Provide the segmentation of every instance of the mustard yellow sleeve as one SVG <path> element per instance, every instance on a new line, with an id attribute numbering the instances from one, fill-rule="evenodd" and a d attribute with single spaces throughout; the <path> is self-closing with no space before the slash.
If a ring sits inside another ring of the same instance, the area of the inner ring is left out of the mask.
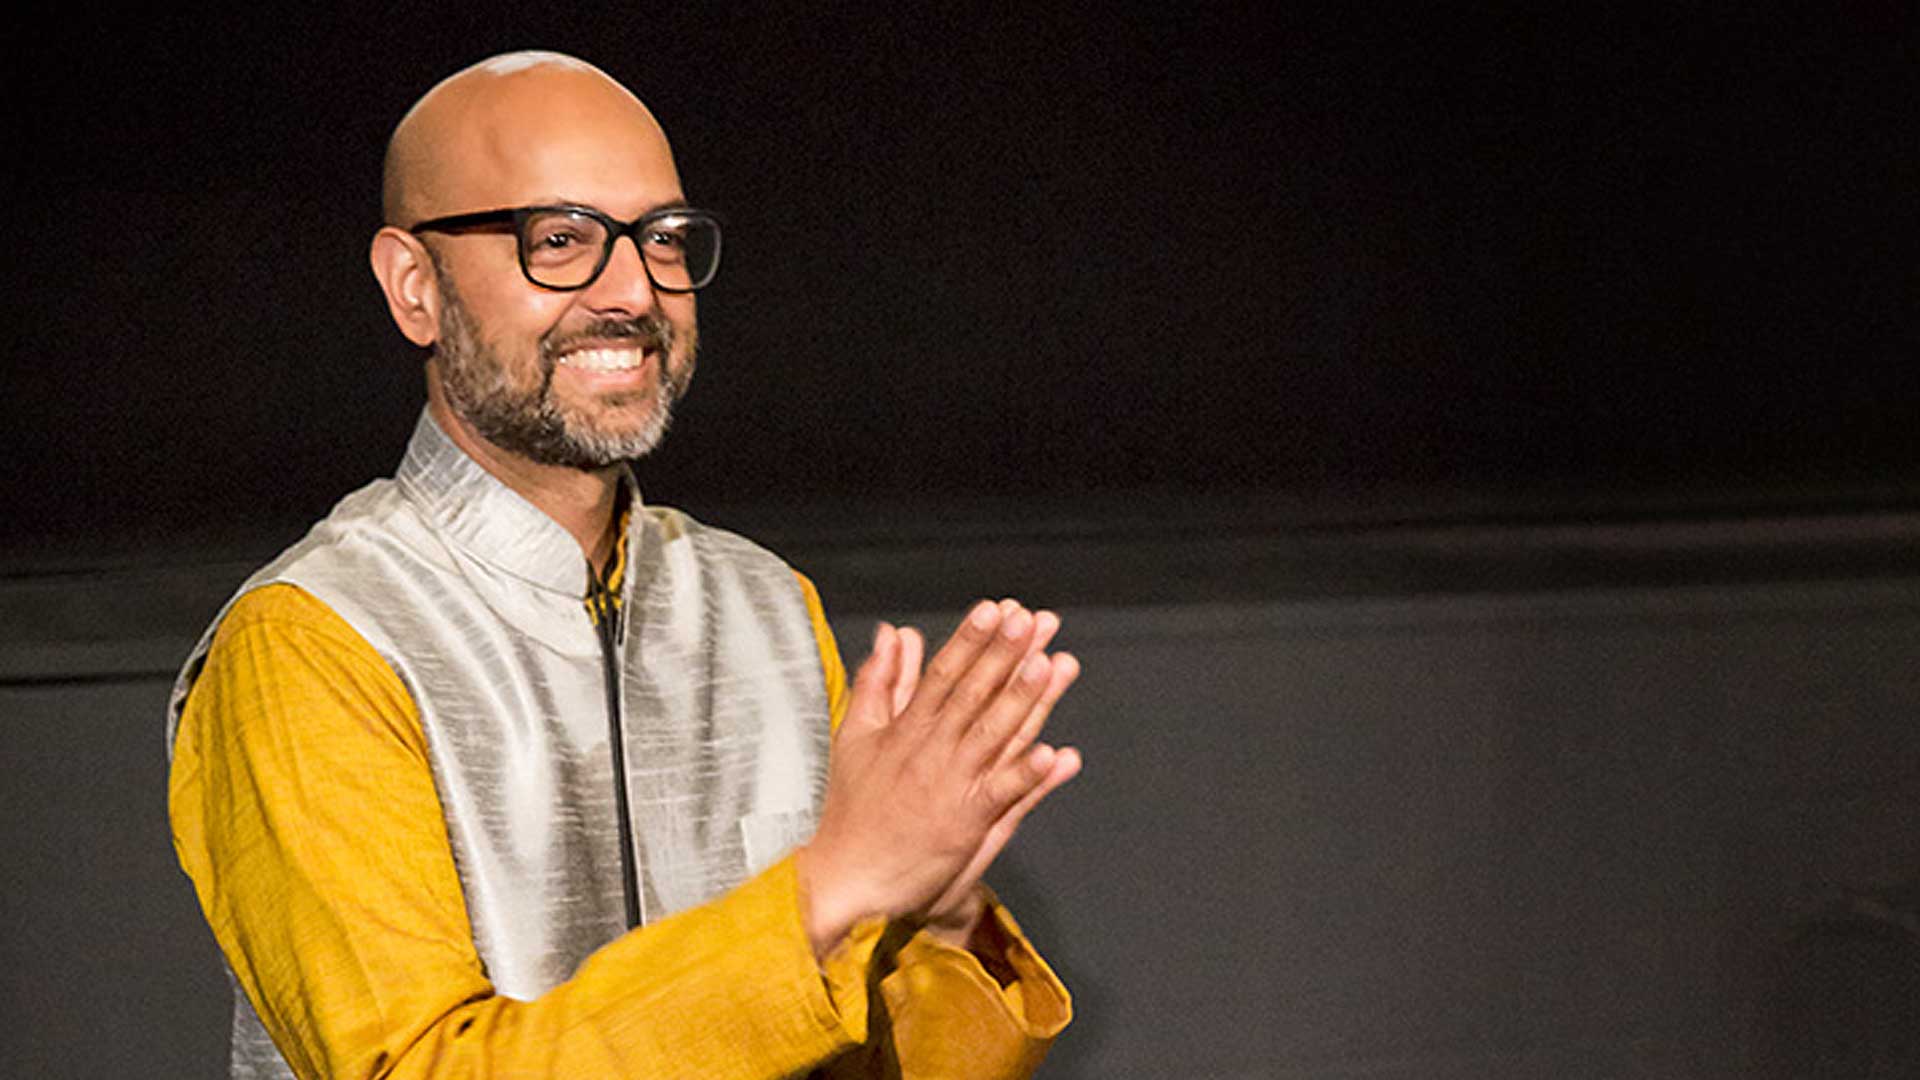
<path id="1" fill-rule="evenodd" d="M 1017 977 L 1003 988 L 974 954 L 923 932 L 914 934 L 898 952 L 896 969 L 885 977 L 880 986 L 891 1041 L 903 1080 L 966 1077 L 981 1080 L 1010 1080 L 1031 1075 L 1071 1016 L 1071 999 L 1065 987 L 1023 933 L 1010 912 L 989 893 L 987 915 L 993 932 L 983 935 L 998 949 L 997 965 Z M 821 656 L 833 724 L 836 730 L 846 706 L 847 676 L 817 591 L 804 574 L 799 576 Z"/>
<path id="2" fill-rule="evenodd" d="M 244 596 L 225 617 L 184 711 L 174 750 L 169 794 L 176 849 L 220 946 L 283 1054 L 301 1077 L 620 1077 L 772 1078 L 804 1070 L 867 1038 L 867 977 L 882 927 L 864 923 L 824 964 L 817 964 L 802 925 L 797 877 L 789 857 L 717 900 L 627 934 L 594 953 L 569 980 L 531 1003 L 496 996 L 476 955 L 414 704 L 391 669 L 352 629 L 312 596 L 288 586 L 270 586 Z"/>
<path id="3" fill-rule="evenodd" d="M 847 673 L 816 587 L 805 575 L 795 572 L 796 577 L 802 590 L 822 665 L 830 719 L 830 729 L 836 732 L 844 715 L 848 698 Z"/>

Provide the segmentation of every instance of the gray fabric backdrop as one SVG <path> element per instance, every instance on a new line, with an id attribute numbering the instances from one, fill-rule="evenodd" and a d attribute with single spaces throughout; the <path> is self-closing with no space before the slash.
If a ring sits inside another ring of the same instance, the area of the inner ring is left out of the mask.
<path id="1" fill-rule="evenodd" d="M 1695 1077 L 1912 1076 L 1920 969 L 1917 921 L 1920 672 L 1920 566 L 1900 567 L 1920 522 L 1894 518 L 1676 526 L 1355 533 L 1344 537 L 1096 535 L 1070 529 L 1016 543 L 870 543 L 824 534 L 788 538 L 825 591 L 850 655 L 880 614 L 943 629 L 978 580 L 1009 579 L 1029 598 L 1060 606 L 1087 672 L 1055 726 L 1087 753 L 1088 771 L 1029 824 L 993 878 L 1077 994 L 1080 1018 L 1042 1075 L 1053 1077 Z M 0 580 L 0 828 L 5 834 L 0 1073 L 11 1076 L 213 1076 L 222 1068 L 225 980 L 167 838 L 160 720 L 169 667 L 245 562 L 189 555 L 157 566 L 63 571 L 46 562 Z M 1713 583 L 1657 580 L 1676 559 Z M 1446 589 L 1443 581 L 1518 584 Z"/>

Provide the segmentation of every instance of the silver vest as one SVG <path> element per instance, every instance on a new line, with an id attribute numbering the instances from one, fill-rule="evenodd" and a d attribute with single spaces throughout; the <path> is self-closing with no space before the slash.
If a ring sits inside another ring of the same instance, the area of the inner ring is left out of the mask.
<path id="1" fill-rule="evenodd" d="M 499 994 L 527 1001 L 564 981 L 589 954 L 627 931 L 602 644 L 582 602 L 589 582 L 587 564 L 571 535 L 471 460 L 423 412 L 397 474 L 350 494 L 308 535 L 247 581 L 235 596 L 269 583 L 293 583 L 331 607 L 391 665 L 417 706 L 479 957 Z M 825 780 L 829 723 L 821 659 L 801 590 L 791 568 L 763 548 L 670 510 L 641 507 L 629 477 L 631 504 L 616 683 L 642 923 L 700 903 L 736 885 L 811 834 Z M 292 1077 L 244 995 L 237 992 L 232 1046 L 234 1077 Z M 169 713 L 168 744 L 214 633 L 209 626 L 175 684 Z"/>

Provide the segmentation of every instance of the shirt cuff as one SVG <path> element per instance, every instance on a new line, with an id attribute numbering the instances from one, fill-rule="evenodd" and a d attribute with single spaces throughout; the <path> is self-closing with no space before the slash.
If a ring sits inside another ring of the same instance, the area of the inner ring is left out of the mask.
<path id="1" fill-rule="evenodd" d="M 596 984 L 618 983 L 626 993 L 607 993 L 593 1019 L 616 1061 L 657 1061 L 663 1037 L 687 1060 L 716 1062 L 704 1075 L 736 1075 L 721 1060 L 745 1069 L 749 1057 L 760 1071 L 783 1074 L 802 1071 L 868 1038 L 868 978 L 885 923 L 877 918 L 858 923 L 824 960 L 816 962 L 801 916 L 798 874 L 791 854 L 722 897 L 630 933 L 589 959 L 580 974 Z"/>
<path id="2" fill-rule="evenodd" d="M 990 895 L 987 917 L 998 932 L 1004 963 L 1020 977 L 1003 989 L 973 954 L 923 932 L 915 935 L 900 950 L 897 969 L 883 980 L 881 989 L 892 1025 L 904 1076 L 1028 1077 L 1039 1065 L 1055 1037 L 1071 1019 L 1071 996 L 1028 940 L 1010 913 Z"/>
<path id="3" fill-rule="evenodd" d="M 999 932 L 986 935 L 1000 946 L 1000 963 L 1017 974 L 1018 980 L 1002 988 L 973 953 L 923 932 L 915 935 L 900 951 L 899 968 L 905 972 L 925 963 L 951 969 L 950 974 L 974 989 L 969 994 L 994 997 L 1015 1027 L 1026 1037 L 1052 1039 L 1071 1020 L 1071 996 L 1062 982 L 1026 936 L 1011 912 L 988 890 L 986 911 L 982 915 Z"/>

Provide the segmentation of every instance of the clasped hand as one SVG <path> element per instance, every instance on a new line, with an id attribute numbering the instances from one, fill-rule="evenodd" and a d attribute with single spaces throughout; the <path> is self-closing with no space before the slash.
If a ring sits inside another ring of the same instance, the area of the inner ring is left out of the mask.
<path id="1" fill-rule="evenodd" d="M 1079 753 L 1036 741 L 1054 705 L 1077 676 L 1080 666 L 1070 654 L 1045 652 L 1060 624 L 1051 612 L 1032 613 L 1013 600 L 979 603 L 921 672 L 924 645 L 917 631 L 880 624 L 872 653 L 857 671 L 845 715 L 833 741 L 826 794 L 816 835 L 799 853 L 806 922 L 816 954 L 823 956 L 859 920 L 873 915 L 917 920 L 962 939 L 979 912 L 978 881 L 1033 806 L 1080 771 Z"/>

